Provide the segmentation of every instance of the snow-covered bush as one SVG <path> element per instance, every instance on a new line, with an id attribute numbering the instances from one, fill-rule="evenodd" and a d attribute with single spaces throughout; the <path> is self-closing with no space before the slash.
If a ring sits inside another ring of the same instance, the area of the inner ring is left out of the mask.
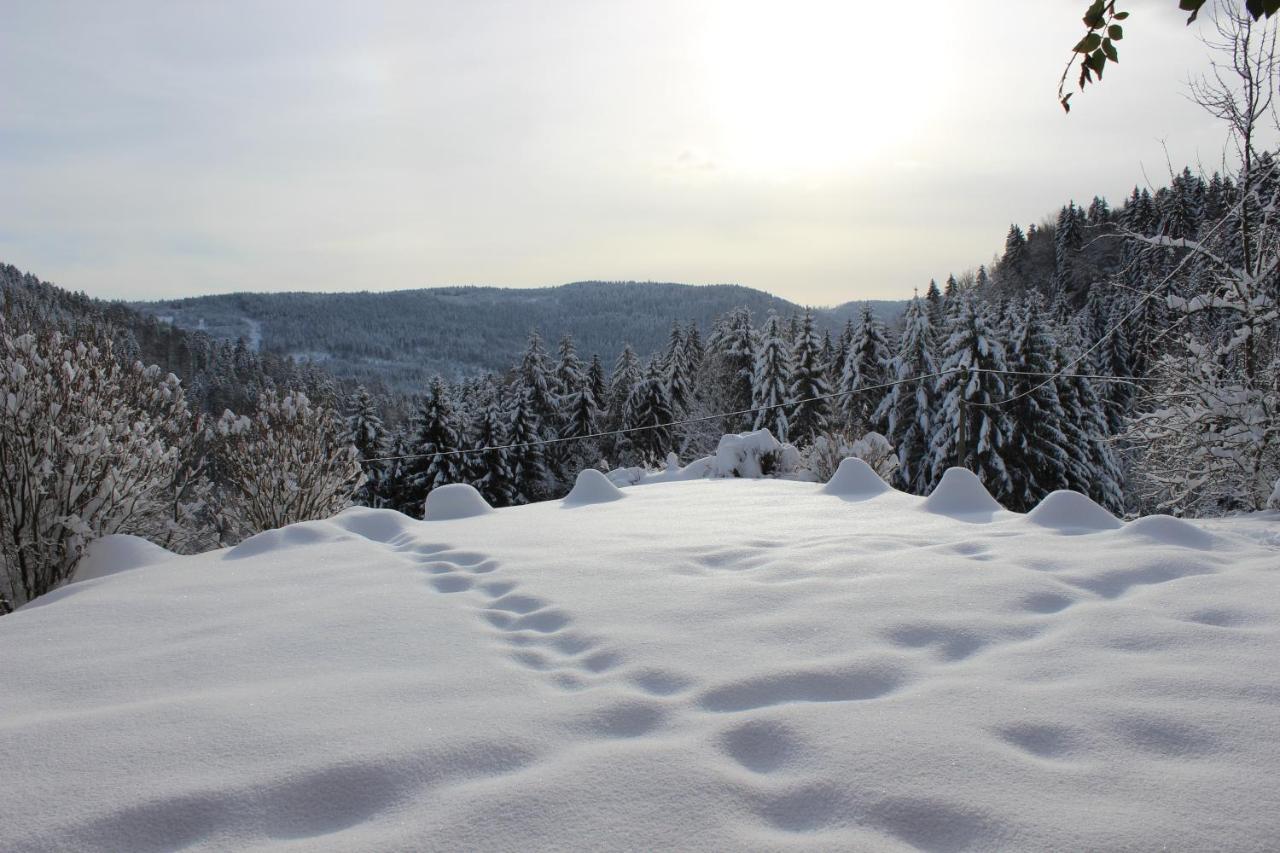
<path id="1" fill-rule="evenodd" d="M 357 451 L 348 441 L 346 424 L 336 410 L 312 404 L 301 392 L 289 392 L 282 397 L 270 389 L 260 397 L 257 410 L 252 416 L 238 416 L 226 411 L 217 423 L 219 475 L 229 495 L 223 507 L 226 535 L 236 539 L 301 521 L 326 518 L 349 506 L 353 496 L 364 480 Z"/>
<path id="2" fill-rule="evenodd" d="M 818 436 L 802 455 L 804 468 L 811 472 L 816 480 L 826 483 L 834 474 L 844 458 L 855 457 L 864 460 L 880 478 L 890 483 L 899 464 L 895 449 L 883 435 L 873 431 L 856 440 L 851 440 L 844 432 L 828 432 Z"/>
<path id="3" fill-rule="evenodd" d="M 727 434 L 721 437 L 715 455 L 700 458 L 681 468 L 674 453 L 668 454 L 665 469 L 657 471 L 638 466 L 617 468 L 607 473 L 608 479 L 616 485 L 625 486 L 657 482 L 711 478 L 747 478 L 814 479 L 806 468 L 800 451 L 792 445 L 778 441 L 767 428 L 739 434 Z"/>
<path id="4" fill-rule="evenodd" d="M 111 533 L 132 533 L 163 540 L 174 524 L 182 524 L 197 472 L 183 466 L 180 446 L 190 432 L 190 417 L 179 379 L 137 362 L 126 365 L 116 358 L 110 338 L 87 331 L 76 341 L 52 331 L 19 334 L 0 323 L 0 614 L 52 589 L 72 575 L 87 543 Z"/>

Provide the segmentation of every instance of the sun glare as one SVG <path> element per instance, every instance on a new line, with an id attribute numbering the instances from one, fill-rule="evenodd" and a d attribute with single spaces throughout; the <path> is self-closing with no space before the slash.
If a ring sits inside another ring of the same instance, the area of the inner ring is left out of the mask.
<path id="1" fill-rule="evenodd" d="M 894 33 L 892 22 L 870 19 L 859 4 L 809 1 L 791 3 L 737 2 L 721 6 L 708 22 L 705 40 L 708 108 L 715 128 L 717 157 L 728 169 L 774 177 L 826 175 L 865 169 L 920 131 L 938 100 L 938 82 L 945 69 L 946 8 L 930 14 L 931 25 L 913 29 L 909 50 Z"/>

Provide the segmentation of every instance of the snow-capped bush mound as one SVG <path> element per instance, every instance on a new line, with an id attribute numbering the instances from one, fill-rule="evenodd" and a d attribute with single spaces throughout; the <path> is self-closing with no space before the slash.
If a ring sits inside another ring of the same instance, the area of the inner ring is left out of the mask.
<path id="1" fill-rule="evenodd" d="M 602 503 L 618 500 L 625 497 L 624 493 L 600 471 L 595 469 L 583 469 L 577 476 L 574 487 L 564 499 L 564 504 L 571 506 Z"/>
<path id="2" fill-rule="evenodd" d="M 1215 543 L 1215 537 L 1186 521 L 1167 515 L 1159 514 L 1139 518 L 1125 525 L 1121 533 L 1126 536 L 1140 536 L 1160 544 L 1204 550 L 1212 548 Z"/>
<path id="3" fill-rule="evenodd" d="M 719 441 L 716 452 L 708 466 L 706 476 L 727 478 L 731 477 L 760 478 L 768 475 L 777 476 L 795 473 L 801 469 L 802 461 L 799 453 L 793 445 L 780 443 L 767 428 L 739 434 L 725 434 Z"/>
<path id="4" fill-rule="evenodd" d="M 1027 520 L 1038 525 L 1064 532 L 1075 532 L 1086 533 L 1120 528 L 1123 523 L 1108 511 L 1084 495 L 1074 491 L 1058 490 L 1046 496 L 1027 516 Z"/>
<path id="5" fill-rule="evenodd" d="M 77 565 L 73 580 L 78 581 L 107 576 L 119 572 L 172 559 L 176 555 L 158 545 L 136 536 L 113 534 L 92 541 L 87 548 L 86 554 Z"/>
<path id="6" fill-rule="evenodd" d="M 837 470 L 830 480 L 822 488 L 823 492 L 844 497 L 857 498 L 869 498 L 892 490 L 863 459 L 851 457 L 841 461 Z"/>
<path id="7" fill-rule="evenodd" d="M 990 515 L 1004 510 L 990 494 L 976 475 L 967 469 L 959 467 L 952 467 L 947 470 L 938 485 L 924 501 L 921 507 L 926 511 L 938 514 L 952 516 L 965 516 Z"/>
<path id="8" fill-rule="evenodd" d="M 406 515 L 393 510 L 362 507 L 352 507 L 335 516 L 330 523 L 355 535 L 377 542 L 389 542 L 407 534 L 417 522 Z"/>
<path id="9" fill-rule="evenodd" d="M 434 489 L 428 494 L 425 505 L 424 520 L 429 521 L 447 520 L 471 517 L 493 512 L 493 508 L 489 505 L 475 488 L 468 484 L 458 483 L 445 485 Z"/>
<path id="10" fill-rule="evenodd" d="M 281 528 L 261 532 L 243 541 L 226 552 L 225 559 L 237 560 L 255 557 L 274 551 L 294 546 L 315 544 L 345 537 L 345 532 L 336 529 L 327 521 L 312 521 L 294 524 Z"/>

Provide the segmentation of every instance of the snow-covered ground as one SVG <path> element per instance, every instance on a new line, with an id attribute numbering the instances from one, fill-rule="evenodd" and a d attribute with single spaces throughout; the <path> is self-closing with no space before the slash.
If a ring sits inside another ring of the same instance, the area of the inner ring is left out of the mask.
<path id="1" fill-rule="evenodd" d="M 509 850 L 698 849 L 1275 850 L 1280 823 L 1280 515 L 1191 523 L 1158 516 L 1122 525 L 1078 496 L 1059 492 L 1027 517 L 995 509 L 960 471 L 927 500 L 878 489 L 866 470 L 848 462 L 833 484 L 736 480 L 657 483 L 617 491 L 602 477 L 587 477 L 574 500 L 468 515 L 465 501 L 442 496 L 430 522 L 367 509 L 260 535 L 231 550 L 180 559 L 119 537 L 99 543 L 82 579 L 0 620 L 0 849 L 13 850 L 228 848 Z"/>

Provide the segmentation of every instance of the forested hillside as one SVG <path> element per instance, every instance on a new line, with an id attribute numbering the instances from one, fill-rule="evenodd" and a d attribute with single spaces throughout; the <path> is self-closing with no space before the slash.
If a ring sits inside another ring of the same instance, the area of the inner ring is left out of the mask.
<path id="1" fill-rule="evenodd" d="M 505 370 L 520 351 L 532 327 L 554 340 L 571 333 L 584 353 L 614 353 L 626 342 L 644 359 L 665 345 L 672 321 L 693 322 L 707 329 L 716 317 L 738 306 L 762 316 L 771 310 L 787 316 L 801 310 L 798 305 L 755 289 L 732 285 L 697 286 L 646 282 L 584 282 L 549 288 L 456 287 L 372 293 L 243 293 L 134 304 L 137 309 L 185 328 L 233 341 L 243 337 L 250 347 L 273 354 L 323 362 L 334 375 L 367 383 L 382 382 L 402 391 L 418 391 L 434 373 L 453 378 Z M 852 303 L 814 313 L 819 329 L 837 330 L 862 304 Z M 901 312 L 904 301 L 872 302 L 877 315 L 890 322 Z"/>

